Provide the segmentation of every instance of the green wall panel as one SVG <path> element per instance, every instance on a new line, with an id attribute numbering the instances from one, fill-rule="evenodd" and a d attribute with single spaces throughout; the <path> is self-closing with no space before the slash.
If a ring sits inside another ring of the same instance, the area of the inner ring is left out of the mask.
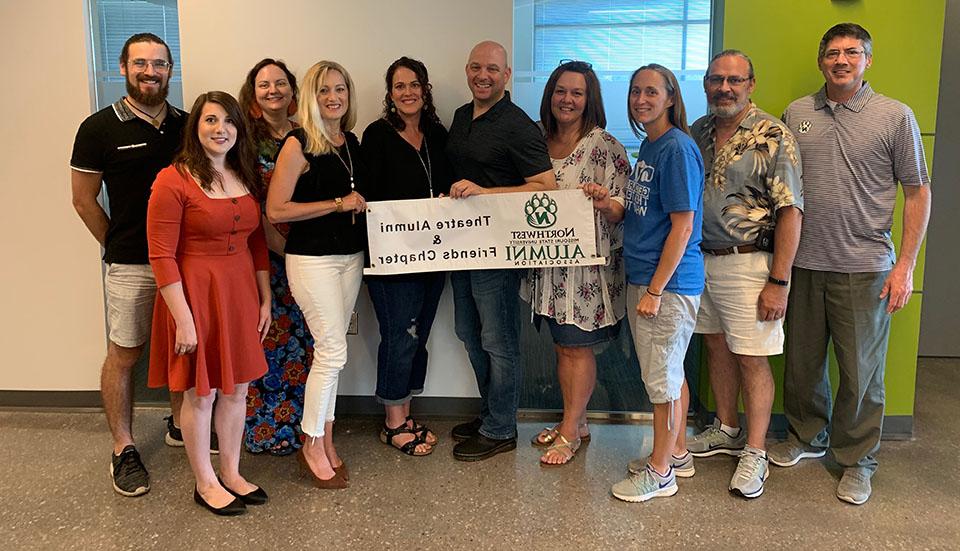
<path id="1" fill-rule="evenodd" d="M 791 0 L 724 0 L 723 48 L 738 48 L 752 57 L 757 75 L 757 85 L 752 99 L 764 110 L 779 115 L 792 100 L 816 91 L 823 85 L 823 77 L 817 66 L 817 50 L 820 37 L 831 25 L 846 21 L 858 22 L 870 31 L 874 41 L 874 59 L 865 76 L 876 91 L 904 102 L 915 111 L 923 137 L 928 167 L 932 165 L 945 5 L 945 0 L 875 0 L 863 1 Z M 913 415 L 925 248 L 922 247 L 914 275 L 915 292 L 908 306 L 893 316 L 886 372 L 886 411 L 888 415 Z M 770 358 L 778 391 L 774 405 L 774 413 L 782 413 L 783 357 Z M 902 193 L 895 211 L 893 237 L 898 248 L 901 234 Z M 715 404 L 705 369 L 701 376 L 701 388 L 706 390 L 706 406 L 713 410 Z M 835 388 L 837 378 L 836 361 L 831 350 L 830 373 Z"/>

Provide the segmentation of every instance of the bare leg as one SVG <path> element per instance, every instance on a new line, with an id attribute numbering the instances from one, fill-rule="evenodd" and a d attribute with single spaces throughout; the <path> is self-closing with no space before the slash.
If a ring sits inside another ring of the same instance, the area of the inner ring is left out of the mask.
<path id="1" fill-rule="evenodd" d="M 386 415 L 385 424 L 388 428 L 396 428 L 407 423 L 406 419 L 409 414 L 409 407 L 410 401 L 400 405 L 385 405 L 385 411 Z M 397 447 L 401 447 L 405 444 L 415 439 L 416 435 L 409 433 L 402 433 L 395 436 L 391 441 L 387 441 Z M 415 449 L 417 453 L 425 453 L 429 451 L 431 446 L 425 443 L 417 445 Z"/>
<path id="2" fill-rule="evenodd" d="M 143 350 L 143 346 L 128 348 L 109 342 L 107 354 L 101 372 L 101 397 L 107 421 L 113 440 L 113 452 L 116 456 L 128 445 L 134 444 L 132 432 L 132 390 L 133 382 L 132 371 Z"/>
<path id="3" fill-rule="evenodd" d="M 209 451 L 210 443 L 210 424 L 216 395 L 212 393 L 206 396 L 198 396 L 194 388 L 183 393 L 184 401 L 181 410 L 181 430 L 183 435 L 185 448 L 192 471 L 196 480 L 197 489 L 205 501 L 212 507 L 219 508 L 226 506 L 233 501 L 234 497 L 225 490 L 220 484 L 211 463 Z"/>
<path id="4" fill-rule="evenodd" d="M 324 452 L 330 465 L 339 467 L 343 463 L 341 458 L 339 456 L 333 442 L 333 429 L 334 421 L 327 421 L 325 424 L 325 433 L 323 437 Z"/>
<path id="5" fill-rule="evenodd" d="M 237 493 L 246 494 L 256 490 L 257 486 L 246 481 L 239 472 L 239 465 L 246 410 L 247 383 L 234 385 L 233 394 L 227 394 L 220 390 L 216 402 L 214 419 L 220 447 L 220 458 L 221 476 L 225 485 Z"/>
<path id="6" fill-rule="evenodd" d="M 324 480 L 329 480 L 336 474 L 333 469 L 325 451 L 325 443 L 326 435 L 316 437 L 307 435 L 302 448 L 303 457 L 305 458 L 311 471 L 318 477 Z M 325 423 L 328 432 L 332 427 L 332 423 Z"/>
<path id="7" fill-rule="evenodd" d="M 707 348 L 708 368 L 711 388 L 717 401 L 717 416 L 723 424 L 735 428 L 739 426 L 739 421 L 737 409 L 737 401 L 740 390 L 740 370 L 738 366 L 737 358 L 728 348 L 724 334 L 703 334 L 703 340 Z"/>
<path id="8" fill-rule="evenodd" d="M 683 406 L 683 394 L 689 396 L 685 380 L 681 390 L 681 398 L 670 403 L 654 404 L 654 444 L 649 463 L 658 473 L 667 473 L 671 464 L 671 454 L 676 453 L 679 449 L 677 445 L 679 434 L 685 430 L 686 422 L 686 410 Z M 669 424 L 671 407 L 673 411 L 673 421 Z"/>
<path id="9" fill-rule="evenodd" d="M 557 356 L 557 372 L 564 404 L 563 417 L 558 430 L 570 443 L 580 437 L 580 425 L 586 422 L 586 410 L 596 382 L 596 366 L 595 357 L 590 347 L 566 347 L 557 345 L 555 348 Z M 566 462 L 566 456 L 562 452 L 548 451 L 541 460 L 546 463 L 557 464 Z"/>
<path id="10" fill-rule="evenodd" d="M 681 457 L 687 453 L 686 444 L 687 411 L 689 411 L 690 393 L 685 380 L 681 388 L 680 409 L 683 413 L 682 418 L 678 417 L 678 431 L 676 443 L 673 453 L 676 457 Z"/>
<path id="11" fill-rule="evenodd" d="M 737 355 L 741 373 L 744 404 L 746 413 L 747 445 L 758 449 L 765 450 L 766 435 L 768 430 L 775 391 L 775 385 L 767 357 L 761 356 L 747 356 Z"/>

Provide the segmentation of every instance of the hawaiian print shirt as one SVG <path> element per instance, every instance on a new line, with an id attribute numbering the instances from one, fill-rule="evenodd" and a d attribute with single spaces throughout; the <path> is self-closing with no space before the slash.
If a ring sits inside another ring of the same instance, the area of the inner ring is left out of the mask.
<path id="1" fill-rule="evenodd" d="M 751 104 L 749 111 L 731 138 L 717 152 L 715 146 L 715 115 L 708 115 L 697 120 L 691 128 L 691 133 L 699 147 L 704 161 L 705 180 L 702 248 L 717 249 L 754 243 L 763 229 L 774 229 L 777 209 L 789 206 L 803 208 L 800 155 L 795 138 L 781 121 Z"/>
<path id="2" fill-rule="evenodd" d="M 540 268 L 531 270 L 526 285 L 521 288 L 521 294 L 525 300 L 530 300 L 532 313 L 552 318 L 561 324 L 571 324 L 587 332 L 614 325 L 625 316 L 625 282 L 622 250 L 623 244 L 622 223 L 610 223 L 600 211 L 594 211 L 598 253 L 608 258 L 605 265 Z M 559 189 L 576 189 L 584 184 L 594 182 L 607 188 L 612 199 L 623 204 L 626 183 L 630 170 L 630 165 L 625 149 L 611 134 L 600 128 L 595 128 L 580 140 L 572 153 L 563 159 L 551 159 Z"/>

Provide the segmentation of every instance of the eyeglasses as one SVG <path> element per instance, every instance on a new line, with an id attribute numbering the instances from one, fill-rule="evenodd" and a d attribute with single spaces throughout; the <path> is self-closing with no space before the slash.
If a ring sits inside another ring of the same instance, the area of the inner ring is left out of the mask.
<path id="1" fill-rule="evenodd" d="M 751 80 L 754 77 L 745 77 L 730 75 L 731 76 L 713 75 L 706 75 L 703 80 L 706 85 L 713 87 L 720 87 L 725 81 L 732 87 L 738 87 Z"/>
<path id="2" fill-rule="evenodd" d="M 561 59 L 558 66 L 561 66 L 569 64 L 574 64 L 583 67 L 587 69 L 592 69 L 592 64 L 588 63 L 588 62 L 571 59 Z"/>
<path id="3" fill-rule="evenodd" d="M 837 60 L 842 52 L 847 59 L 853 61 L 858 60 L 865 52 L 864 50 L 855 48 L 843 49 L 845 50 L 833 49 L 826 51 L 823 56 L 825 60 L 833 61 Z"/>
<path id="4" fill-rule="evenodd" d="M 148 65 L 152 66 L 155 71 L 161 73 L 169 71 L 173 64 L 165 60 L 159 59 L 148 60 L 139 58 L 128 61 L 138 70 L 145 71 Z"/>

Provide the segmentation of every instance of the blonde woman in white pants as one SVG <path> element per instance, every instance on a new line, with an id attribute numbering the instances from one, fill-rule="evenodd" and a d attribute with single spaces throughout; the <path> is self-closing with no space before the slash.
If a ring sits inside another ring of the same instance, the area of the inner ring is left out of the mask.
<path id="1" fill-rule="evenodd" d="M 297 458 L 311 473 L 318 487 L 332 489 L 347 488 L 349 474 L 333 443 L 333 425 L 339 372 L 347 361 L 346 331 L 361 285 L 365 238 L 363 216 L 365 201 L 361 193 L 367 174 L 362 164 L 358 140 L 351 131 L 356 121 L 354 85 L 347 71 L 337 63 L 322 60 L 308 70 L 301 88 L 301 127 L 292 131 L 285 139 L 278 156 L 268 195 L 266 209 L 269 220 L 274 223 L 289 222 L 290 230 L 285 247 L 286 265 L 291 293 L 303 312 L 309 329 L 315 340 L 314 360 L 307 380 L 301 429 L 308 436 Z"/>

